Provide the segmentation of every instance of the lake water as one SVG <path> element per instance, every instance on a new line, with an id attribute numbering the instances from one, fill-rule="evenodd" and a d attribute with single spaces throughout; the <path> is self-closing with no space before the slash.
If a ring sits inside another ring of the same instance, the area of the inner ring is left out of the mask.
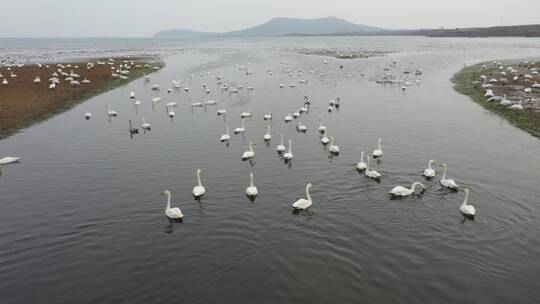
<path id="1" fill-rule="evenodd" d="M 539 298 L 540 260 L 540 141 L 453 91 L 449 78 L 465 64 L 498 59 L 540 57 L 540 39 L 511 38 L 495 39 L 396 37 L 294 37 L 286 38 L 237 38 L 206 40 L 99 39 L 0 39 L 0 54 L 18 61 L 126 54 L 159 54 L 167 65 L 146 82 L 141 79 L 91 99 L 73 109 L 0 142 L 0 156 L 21 155 L 21 163 L 3 166 L 0 181 L 0 303 L 11 303 L 511 303 L 537 303 Z M 387 56 L 355 60 L 339 60 L 295 53 L 294 48 L 343 48 L 389 51 Z M 413 67 L 422 67 L 421 82 L 402 91 L 400 86 L 382 86 L 374 82 L 395 59 L 394 75 Z M 383 176 L 380 184 L 363 176 L 354 169 L 363 150 L 370 156 L 380 136 L 383 140 L 384 157 L 375 166 Z M 448 176 L 462 185 L 457 194 L 441 188 L 438 182 L 442 169 L 434 180 L 426 181 L 420 176 L 429 159 L 448 164 Z M 306 134 L 296 132 L 294 122 L 286 124 L 282 118 L 302 105 L 304 95 L 311 97 L 311 110 L 299 118 L 309 128 Z M 388 191 L 397 185 L 407 186 L 421 180 L 427 188 L 423 194 L 399 200 L 390 199 Z M 319 140 L 319 116 L 341 149 L 341 155 L 331 157 Z M 240 125 L 240 113 L 252 109 L 244 135 L 233 135 L 228 146 L 218 141 L 228 123 L 232 129 Z M 171 189 L 173 205 L 183 209 L 184 222 L 170 222 L 164 215 L 165 200 L 160 191 Z M 293 214 L 291 204 L 304 193 L 306 182 L 312 182 L 313 206 L 307 211 Z M 294 160 L 284 164 L 275 150 L 280 134 L 293 140 Z M 464 196 L 463 187 L 471 188 L 470 202 L 478 209 L 474 221 L 464 219 L 458 210 Z M 191 194 L 197 168 L 202 168 L 206 194 L 199 203 Z M 191 109 L 188 103 L 212 99 L 225 103 L 227 117 L 216 116 L 219 106 Z M 143 115 L 152 125 L 152 130 L 129 138 L 128 118 L 139 126 Z M 215 80 L 220 74 L 227 83 L 255 87 L 235 94 L 220 90 Z M 249 172 L 253 172 L 260 195 L 252 203 L 244 193 L 249 181 Z M 239 160 L 249 141 L 253 141 L 256 155 L 252 163 Z M 190 91 L 165 92 L 172 79 L 182 79 Z M 173 120 L 168 117 L 164 105 L 171 100 L 180 103 Z M 327 113 L 328 99 L 342 98 L 341 109 Z M 267 123 L 272 126 L 272 142 L 267 146 L 262 139 Z M 143 104 L 136 109 L 128 97 L 132 87 Z M 303 68 L 303 76 L 284 74 L 282 63 L 294 70 Z M 120 114 L 109 121 L 105 112 L 108 103 Z M 150 85 L 159 81 L 162 92 L 151 92 Z M 266 123 L 261 117 L 271 110 L 274 119 Z M 236 65 L 249 66 L 253 76 L 239 70 Z M 82 119 L 87 110 L 95 115 L 89 121 Z M 152 104 L 154 96 L 164 97 L 164 101 Z M 203 94 L 204 81 L 213 93 Z M 303 77 L 308 84 L 297 83 Z"/>

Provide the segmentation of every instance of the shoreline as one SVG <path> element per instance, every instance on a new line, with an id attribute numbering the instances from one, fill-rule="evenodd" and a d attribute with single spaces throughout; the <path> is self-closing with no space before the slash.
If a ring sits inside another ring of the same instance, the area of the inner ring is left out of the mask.
<path id="1" fill-rule="evenodd" d="M 471 100 L 475 102 L 491 112 L 503 118 L 511 124 L 535 137 L 540 139 L 540 88 L 533 88 L 534 82 L 540 82 L 540 77 L 536 74 L 531 75 L 530 71 L 531 67 L 540 68 L 540 63 L 535 66 L 533 61 L 526 67 L 523 61 L 513 61 L 484 62 L 465 67 L 450 78 L 454 85 L 454 90 L 461 94 L 468 96 Z M 486 90 L 491 90 L 496 100 L 487 101 Z M 511 109 L 511 105 L 519 105 L 521 101 L 523 109 Z M 502 105 L 500 101 L 504 99 L 512 103 L 508 105 Z M 482 75 L 486 79 L 484 83 L 482 79 Z M 509 70 L 514 69 L 515 74 Z M 502 74 L 503 71 L 506 75 Z"/>
<path id="2" fill-rule="evenodd" d="M 47 120 L 76 106 L 91 98 L 129 83 L 141 77 L 146 74 L 150 74 L 162 68 L 163 62 L 154 57 L 139 57 L 135 58 L 123 57 L 116 57 L 111 60 L 107 58 L 90 59 L 87 61 L 83 59 L 45 64 L 29 64 L 21 66 L 14 65 L 10 67 L 4 66 L 0 68 L 0 120 L 0 140 L 5 139 L 31 126 Z M 62 72 L 79 74 L 81 78 L 75 78 L 79 85 L 71 84 L 58 71 L 60 65 L 64 66 Z M 121 64 L 125 66 L 124 70 L 128 70 L 129 74 L 123 75 L 125 79 L 112 76 L 112 66 L 116 67 Z M 54 89 L 49 89 L 50 81 L 54 72 L 58 74 L 59 82 Z M 93 63 L 93 67 L 88 70 L 87 63 Z M 38 75 L 41 82 L 33 83 Z M 88 79 L 90 83 L 84 83 L 83 79 Z M 12 71 L 17 77 L 11 77 Z M 5 79 L 9 84 L 2 84 Z"/>

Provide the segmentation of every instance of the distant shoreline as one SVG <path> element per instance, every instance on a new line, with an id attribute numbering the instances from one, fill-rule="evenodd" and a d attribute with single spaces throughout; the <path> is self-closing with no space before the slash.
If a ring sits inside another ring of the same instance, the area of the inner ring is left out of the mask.
<path id="1" fill-rule="evenodd" d="M 3 77 L 0 78 L 0 140 L 7 138 L 21 130 L 48 119 L 58 114 L 62 113 L 95 96 L 126 84 L 147 74 L 152 73 L 164 65 L 161 61 L 155 62 L 153 58 L 148 57 L 140 58 L 114 58 L 114 64 L 132 64 L 126 79 L 112 76 L 110 60 L 106 59 L 95 59 L 87 61 L 65 61 L 61 63 L 44 64 L 40 67 L 35 64 L 30 64 L 19 67 L 15 65 L 11 66 L 11 71 L 5 66 L 0 68 L 0 72 Z M 58 76 L 60 82 L 55 89 L 49 89 L 49 79 L 53 77 L 52 72 L 57 72 L 58 64 L 64 65 L 63 71 L 67 73 L 74 73 L 80 75 L 76 80 L 81 84 L 77 85 L 71 84 L 62 75 Z M 94 68 L 87 69 L 87 62 L 94 62 Z M 34 83 L 36 76 L 40 77 L 41 83 Z M 85 78 L 89 80 L 89 84 L 82 82 Z M 5 79 L 9 82 L 5 85 L 1 83 Z M 17 77 L 11 77 L 12 71 Z M 96 64 L 100 61 L 107 64 Z"/>

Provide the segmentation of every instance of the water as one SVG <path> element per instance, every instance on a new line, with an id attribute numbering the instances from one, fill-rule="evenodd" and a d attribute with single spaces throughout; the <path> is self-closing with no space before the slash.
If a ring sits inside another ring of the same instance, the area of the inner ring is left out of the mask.
<path id="1" fill-rule="evenodd" d="M 172 41 L 143 39 L 130 41 L 82 40 L 52 41 L 0 40 L 0 53 L 37 55 L 51 52 L 55 57 L 76 57 L 94 45 L 103 45 L 103 53 L 155 52 L 163 56 L 166 66 L 147 84 L 141 79 L 94 98 L 65 113 L 0 142 L 1 155 L 22 155 L 22 163 L 3 167 L 0 182 L 0 303 L 149 303 L 239 303 L 248 300 L 260 303 L 350 303 L 355 302 L 410 303 L 535 303 L 540 296 L 537 286 L 540 270 L 540 222 L 538 202 L 540 142 L 453 91 L 449 78 L 464 65 L 486 60 L 538 56 L 539 39 L 444 39 L 381 37 L 311 38 L 258 38 Z M 464 192 L 453 193 L 439 187 L 438 178 L 424 182 L 420 175 L 430 158 L 449 165 L 448 176 L 471 190 L 470 202 L 479 210 L 474 221 L 464 220 L 459 211 Z M 403 93 L 399 87 L 382 87 L 373 81 L 392 60 L 398 60 L 398 70 L 408 68 L 410 59 L 425 71 L 420 86 L 411 86 Z M 378 48 L 392 53 L 384 57 L 347 61 L 330 58 L 327 66 L 321 57 L 295 54 L 292 49 L 330 47 Z M 375 167 L 384 175 L 380 184 L 364 177 L 354 169 L 363 149 L 369 156 L 380 136 L 383 140 L 384 157 Z M 282 117 L 299 108 L 305 94 L 312 99 L 311 111 L 300 120 L 309 127 L 306 134 L 297 133 L 293 123 L 285 124 Z M 428 188 L 422 195 L 393 201 L 387 191 L 399 184 L 407 186 L 421 180 Z M 233 135 L 229 147 L 218 141 L 228 123 L 232 129 L 240 125 L 240 113 L 251 108 L 255 116 L 246 122 L 246 135 Z M 320 143 L 317 129 L 320 116 L 342 152 L 331 158 Z M 186 219 L 181 223 L 168 221 L 164 215 L 164 198 L 158 193 L 171 189 L 173 205 L 181 207 Z M 290 166 L 283 163 L 274 150 L 282 133 L 293 140 L 294 158 Z M 306 183 L 311 181 L 314 204 L 309 211 L 292 214 L 290 204 L 303 195 Z M 221 94 L 214 79 L 221 74 L 226 82 L 255 86 L 253 93 Z M 190 110 L 189 101 L 215 99 L 226 103 L 227 118 L 216 117 L 218 106 Z M 196 168 L 202 168 L 207 193 L 199 204 L 191 195 Z M 152 125 L 152 131 L 129 138 L 127 119 L 139 125 L 143 115 Z M 253 203 L 243 194 L 249 183 L 249 172 L 253 172 L 260 193 Z M 273 111 L 272 141 L 268 147 L 262 139 L 265 132 L 264 112 Z M 254 141 L 256 155 L 253 163 L 239 160 L 249 141 Z M 171 79 L 179 79 L 192 90 L 165 93 Z M 163 104 L 171 100 L 180 102 L 174 120 L 168 118 Z M 292 68 L 302 67 L 305 75 L 290 77 L 281 71 L 281 61 Z M 327 113 L 327 101 L 339 96 L 344 101 L 339 112 Z M 127 96 L 133 87 L 143 104 L 136 110 Z M 248 62 L 254 75 L 247 76 L 234 66 Z M 111 104 L 120 116 L 108 121 L 105 105 Z M 151 92 L 150 85 L 158 81 L 163 87 L 160 93 Z M 309 82 L 290 89 L 288 85 L 304 77 Z M 213 94 L 204 97 L 202 82 L 208 83 Z M 151 98 L 159 95 L 166 98 L 152 107 Z M 88 110 L 95 116 L 87 122 L 82 116 Z M 210 75 L 199 76 L 203 64 Z"/>

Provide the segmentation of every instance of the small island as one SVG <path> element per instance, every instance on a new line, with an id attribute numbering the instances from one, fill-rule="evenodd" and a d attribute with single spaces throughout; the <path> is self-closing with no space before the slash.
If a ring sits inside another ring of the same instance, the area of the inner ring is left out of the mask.
<path id="1" fill-rule="evenodd" d="M 151 57 L 139 58 L 122 57 L 73 62 L 33 64 L 29 65 L 19 65 L 13 64 L 0 68 L 0 139 L 6 138 L 19 130 L 63 112 L 92 97 L 120 86 L 159 69 L 163 66 L 162 62 Z"/>
<path id="2" fill-rule="evenodd" d="M 504 118 L 512 124 L 536 137 L 540 138 L 540 80 L 538 68 L 539 64 L 533 61 L 496 61 L 477 64 L 469 67 L 465 67 L 452 78 L 455 90 L 460 93 L 466 95 L 486 109 Z"/>

